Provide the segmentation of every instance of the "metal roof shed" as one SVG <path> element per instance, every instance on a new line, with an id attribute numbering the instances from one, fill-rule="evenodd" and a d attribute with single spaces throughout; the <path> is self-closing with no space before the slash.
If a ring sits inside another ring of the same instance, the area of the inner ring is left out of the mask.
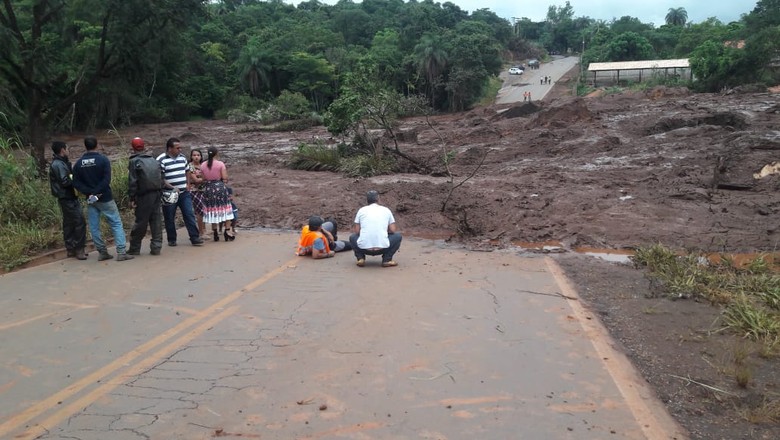
<path id="1" fill-rule="evenodd" d="M 646 72 L 649 71 L 651 77 L 662 69 L 665 77 L 669 75 L 669 70 L 672 69 L 674 75 L 678 75 L 686 76 L 690 79 L 692 78 L 688 59 L 669 59 L 665 60 L 650 60 L 619 62 L 591 63 L 588 67 L 588 71 L 593 73 L 592 82 L 596 87 L 599 79 L 608 79 L 613 83 L 619 83 L 621 76 L 621 72 L 623 72 L 623 79 L 627 80 L 632 79 L 642 82 L 643 72 L 647 78 Z"/>

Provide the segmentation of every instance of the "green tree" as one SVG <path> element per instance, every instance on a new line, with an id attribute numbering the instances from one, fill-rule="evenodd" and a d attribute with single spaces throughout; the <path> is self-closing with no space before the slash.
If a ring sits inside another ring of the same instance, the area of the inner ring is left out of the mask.
<path id="1" fill-rule="evenodd" d="M 687 23 L 688 13 L 684 7 L 680 7 L 676 8 L 669 8 L 668 12 L 665 17 L 666 24 L 673 26 L 683 26 Z"/>
<path id="2" fill-rule="evenodd" d="M 9 86 L 9 93 L 13 95 L 26 116 L 25 138 L 32 146 L 32 154 L 41 170 L 45 167 L 45 142 L 53 125 L 68 112 L 77 100 L 96 91 L 110 79 L 134 72 L 149 59 L 145 54 L 161 37 L 167 37 L 166 31 L 177 27 L 186 28 L 193 16 L 202 10 L 203 0 L 171 0 L 164 2 L 150 2 L 142 0 L 86 0 L 78 2 L 68 2 L 64 0 L 32 0 L 17 1 L 3 0 L 4 7 L 0 11 L 0 69 Z"/>
<path id="3" fill-rule="evenodd" d="M 290 90 L 294 92 L 299 92 L 305 95 L 313 104 L 315 110 L 322 110 L 333 97 L 334 93 L 332 87 L 335 81 L 334 69 L 323 56 L 315 56 L 301 52 L 291 55 L 287 69 L 294 79 L 290 83 Z"/>
<path id="4" fill-rule="evenodd" d="M 654 58 L 653 47 L 647 39 L 633 32 L 627 32 L 617 36 L 607 44 L 607 51 L 606 56 L 609 61 L 623 61 L 646 60 Z"/>
<path id="5" fill-rule="evenodd" d="M 705 91 L 718 91 L 726 87 L 731 87 L 737 85 L 740 71 L 744 70 L 744 51 L 713 41 L 706 41 L 694 50 L 689 59 L 692 72 L 696 78 L 696 83 L 698 88 Z"/>
<path id="6" fill-rule="evenodd" d="M 449 57 L 447 45 L 441 35 L 426 34 L 422 37 L 417 45 L 414 49 L 414 58 L 418 73 L 425 79 L 425 94 L 430 100 L 431 105 L 435 107 L 436 95 L 436 91 L 443 86 L 443 76 L 449 63 Z"/>
<path id="7" fill-rule="evenodd" d="M 248 89 L 251 96 L 256 97 L 260 96 L 262 89 L 270 87 L 270 75 L 276 60 L 273 54 L 263 44 L 260 38 L 253 37 L 249 42 L 242 50 L 237 61 L 237 65 L 239 72 L 239 76 Z"/>
<path id="8" fill-rule="evenodd" d="M 768 27 L 780 25 L 780 0 L 759 0 L 753 10 L 743 18 L 748 28 L 757 31 Z"/>

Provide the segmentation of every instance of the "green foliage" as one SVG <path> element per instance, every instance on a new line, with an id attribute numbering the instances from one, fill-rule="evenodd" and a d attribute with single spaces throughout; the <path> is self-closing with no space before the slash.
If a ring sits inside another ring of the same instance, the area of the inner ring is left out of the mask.
<path id="1" fill-rule="evenodd" d="M 626 32 L 619 35 L 608 43 L 606 57 L 612 61 L 624 61 L 645 60 L 654 58 L 654 51 L 652 46 L 647 39 L 634 32 Z"/>
<path id="2" fill-rule="evenodd" d="M 673 26 L 683 26 L 686 24 L 688 16 L 686 9 L 683 7 L 679 7 L 677 8 L 669 8 L 667 15 L 665 17 L 666 24 Z"/>
<path id="3" fill-rule="evenodd" d="M 0 139 L 0 186 L 3 190 L 0 194 L 0 264 L 6 269 L 10 269 L 28 261 L 36 254 L 55 245 L 61 238 L 61 232 L 57 229 L 60 222 L 57 200 L 51 196 L 47 180 L 40 179 L 35 161 L 30 155 L 14 148 L 18 141 L 14 138 Z"/>
<path id="4" fill-rule="evenodd" d="M 712 41 L 708 41 L 694 50 L 689 60 L 691 69 L 697 80 L 696 84 L 698 88 L 707 91 L 717 91 L 726 87 L 732 87 L 738 84 L 741 74 L 747 70 L 745 63 L 745 52 L 741 50 Z"/>
<path id="5" fill-rule="evenodd" d="M 496 97 L 498 93 L 502 86 L 502 82 L 497 76 L 489 77 L 487 84 L 484 88 L 484 92 L 477 102 L 477 105 L 484 106 L 492 105 L 496 101 Z"/>
<path id="6" fill-rule="evenodd" d="M 395 162 L 391 157 L 385 156 L 378 157 L 373 155 L 354 155 L 342 159 L 340 165 L 339 170 L 345 175 L 349 177 L 367 177 L 385 174 L 390 174 L 394 172 L 395 168 Z"/>
<path id="7" fill-rule="evenodd" d="M 342 158 L 339 150 L 322 144 L 311 144 L 301 143 L 293 154 L 288 164 L 288 168 L 310 171 L 339 171 Z"/>
<path id="8" fill-rule="evenodd" d="M 284 90 L 274 101 L 274 106 L 279 120 L 287 120 L 298 119 L 308 114 L 310 110 L 309 101 L 300 93 Z"/>
<path id="9" fill-rule="evenodd" d="M 775 344 L 780 336 L 780 314 L 778 307 L 780 300 L 780 275 L 774 272 L 765 258 L 760 255 L 741 267 L 727 256 L 720 256 L 719 260 L 700 253 L 689 253 L 680 255 L 660 245 L 655 245 L 638 249 L 632 259 L 637 267 L 646 267 L 655 283 L 663 289 L 665 294 L 674 297 L 687 297 L 702 298 L 725 306 L 723 317 L 726 326 L 746 337 Z M 711 258 L 719 262 L 710 262 Z"/>

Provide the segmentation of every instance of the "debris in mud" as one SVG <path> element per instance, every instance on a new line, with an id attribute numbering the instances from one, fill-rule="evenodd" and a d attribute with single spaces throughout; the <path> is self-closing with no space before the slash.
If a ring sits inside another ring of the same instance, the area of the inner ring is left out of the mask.
<path id="1" fill-rule="evenodd" d="M 780 162 L 775 162 L 766 165 L 758 172 L 753 175 L 755 179 L 761 179 L 768 176 L 780 173 Z"/>
<path id="2" fill-rule="evenodd" d="M 513 106 L 506 110 L 497 114 L 496 118 L 507 119 L 511 119 L 519 117 L 524 117 L 536 113 L 542 108 L 532 102 L 526 102 L 525 104 Z"/>

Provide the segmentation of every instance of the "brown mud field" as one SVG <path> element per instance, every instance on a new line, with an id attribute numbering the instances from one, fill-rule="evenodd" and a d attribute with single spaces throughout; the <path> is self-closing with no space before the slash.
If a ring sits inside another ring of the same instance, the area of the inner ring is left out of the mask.
<path id="1" fill-rule="evenodd" d="M 377 189 L 405 235 L 442 239 L 482 251 L 525 244 L 526 249 L 549 245 L 591 310 L 599 316 L 671 412 L 695 439 L 780 439 L 780 366 L 776 358 L 761 358 L 746 340 L 718 331 L 720 309 L 705 303 L 659 298 L 641 271 L 572 252 L 580 247 L 617 250 L 658 243 L 674 248 L 736 253 L 776 251 L 779 239 L 780 173 L 756 178 L 765 166 L 780 160 L 780 95 L 768 93 L 691 94 L 685 89 L 656 88 L 646 91 L 582 98 L 564 96 L 571 87 L 564 79 L 544 101 L 477 108 L 469 112 L 403 120 L 398 127 L 400 152 L 414 159 L 426 172 L 418 172 L 401 158 L 398 163 L 406 172 L 369 178 L 349 178 L 336 173 L 290 170 L 285 165 L 300 143 L 338 144 L 323 126 L 297 132 L 267 132 L 254 125 L 209 121 L 132 126 L 120 130 L 126 146 L 133 136 L 141 136 L 160 153 L 168 136 L 181 138 L 185 150 L 217 146 L 228 169 L 240 215 L 240 227 L 299 228 L 311 213 L 335 217 L 342 226 L 350 224 L 368 189 Z M 752 378 L 747 388 L 738 387 L 733 375 L 736 351 L 747 351 Z M 109 156 L 126 154 L 116 136 L 99 135 Z M 396 260 L 403 266 L 403 247 Z M 389 138 L 379 140 L 394 149 Z M 81 140 L 68 136 L 75 147 Z M 73 147 L 73 158 L 82 153 Z M 452 157 L 446 167 L 442 158 Z"/>

